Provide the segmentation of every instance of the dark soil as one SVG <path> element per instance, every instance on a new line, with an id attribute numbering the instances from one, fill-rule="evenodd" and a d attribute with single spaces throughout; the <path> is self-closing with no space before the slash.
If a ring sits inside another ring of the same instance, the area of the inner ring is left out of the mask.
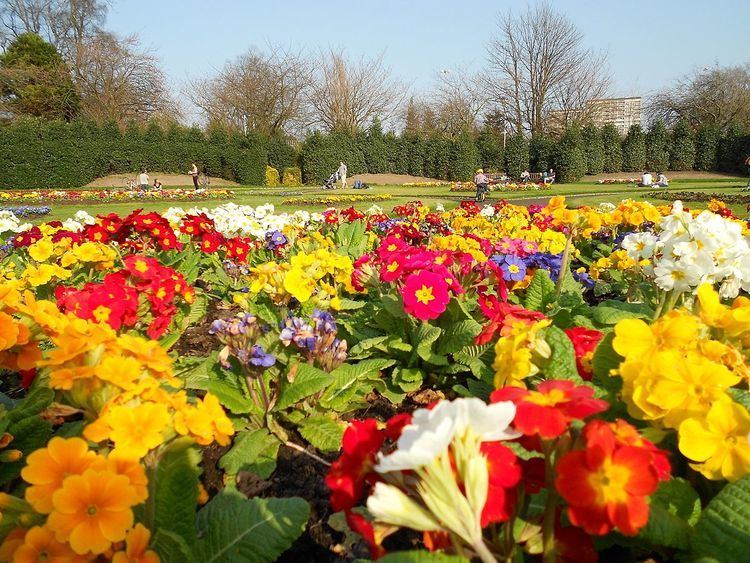
<path id="1" fill-rule="evenodd" d="M 223 302 L 211 299 L 209 302 L 206 313 L 201 322 L 186 329 L 172 349 L 178 356 L 207 356 L 218 347 L 218 340 L 208 332 L 213 321 L 217 319 L 227 319 L 232 317 L 240 311 L 239 307 L 235 305 L 228 305 Z"/>

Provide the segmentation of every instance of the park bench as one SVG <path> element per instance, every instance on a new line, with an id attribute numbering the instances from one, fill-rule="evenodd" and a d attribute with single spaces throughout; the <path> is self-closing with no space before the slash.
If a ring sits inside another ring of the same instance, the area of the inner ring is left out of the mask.
<path id="1" fill-rule="evenodd" d="M 530 173 L 529 178 L 529 182 L 538 183 L 542 182 L 542 174 L 540 173 Z"/>

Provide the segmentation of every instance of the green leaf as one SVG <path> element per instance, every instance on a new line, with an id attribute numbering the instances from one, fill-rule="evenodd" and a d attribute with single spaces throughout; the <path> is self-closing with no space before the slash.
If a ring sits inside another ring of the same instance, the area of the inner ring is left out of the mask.
<path id="1" fill-rule="evenodd" d="M 181 318 L 176 326 L 175 326 L 163 337 L 159 341 L 161 346 L 168 350 L 178 341 L 187 328 L 200 322 L 205 318 L 207 311 L 208 300 L 204 294 L 197 294 L 194 301 L 191 306 L 188 313 Z"/>
<path id="2" fill-rule="evenodd" d="M 284 379 L 278 401 L 274 410 L 282 410 L 297 403 L 301 400 L 322 390 L 332 382 L 333 376 L 309 364 L 303 363 L 298 363 L 294 381 L 291 383 Z"/>
<path id="3" fill-rule="evenodd" d="M 438 365 L 443 365 L 448 363 L 445 357 L 435 354 L 432 349 L 432 346 L 442 334 L 442 330 L 438 327 L 422 322 L 412 336 L 411 340 L 416 350 L 418 356 L 425 361 Z"/>
<path id="4" fill-rule="evenodd" d="M 602 325 L 615 325 L 621 320 L 634 318 L 649 319 L 653 316 L 653 311 L 648 305 L 641 303 L 630 303 L 611 300 L 606 300 L 592 309 L 592 317 L 594 321 Z"/>
<path id="5" fill-rule="evenodd" d="M 238 434 L 231 449 L 219 460 L 219 466 L 231 476 L 235 476 L 241 471 L 246 471 L 254 473 L 263 479 L 267 479 L 275 469 L 277 453 L 281 442 L 264 428 Z"/>
<path id="6" fill-rule="evenodd" d="M 250 303 L 248 307 L 249 312 L 256 316 L 265 323 L 272 326 L 277 326 L 281 320 L 276 313 L 277 309 L 273 307 L 269 304 L 263 301 L 255 301 L 257 302 Z"/>
<path id="7" fill-rule="evenodd" d="M 238 414 L 245 414 L 252 411 L 254 407 L 253 401 L 244 394 L 245 383 L 238 378 L 234 373 L 222 368 L 212 369 L 208 372 L 209 378 L 207 388 L 209 392 L 216 396 L 224 407 L 233 413 Z"/>
<path id="8" fill-rule="evenodd" d="M 537 269 L 535 272 L 531 282 L 526 291 L 524 302 L 525 308 L 538 311 L 543 311 L 548 303 L 554 300 L 555 285 L 551 280 L 547 271 L 542 269 Z"/>
<path id="9" fill-rule="evenodd" d="M 345 424 L 336 421 L 324 415 L 309 417 L 303 422 L 298 429 L 303 438 L 320 451 L 329 452 L 334 452 L 340 449 L 343 435 L 345 428 Z"/>
<path id="10" fill-rule="evenodd" d="M 394 364 L 394 360 L 382 358 L 377 358 L 361 361 L 355 364 L 344 364 L 330 373 L 333 377 L 332 382 L 320 398 L 320 405 L 338 412 L 345 412 L 352 409 L 352 403 L 357 403 L 368 393 L 373 390 L 380 381 L 380 371 Z"/>
<path id="11" fill-rule="evenodd" d="M 379 336 L 373 337 L 362 340 L 353 346 L 350 350 L 348 356 L 351 359 L 361 359 L 371 354 L 367 353 L 373 348 L 381 344 L 384 344 L 390 338 L 386 335 L 381 335 Z"/>
<path id="12" fill-rule="evenodd" d="M 190 438 L 181 438 L 172 442 L 161 455 L 155 472 L 149 474 L 149 487 L 153 495 L 148 499 L 146 514 L 153 514 L 153 522 L 147 517 L 147 527 L 151 529 L 161 529 L 179 536 L 190 546 L 194 545 L 196 540 L 195 520 L 196 516 L 199 477 L 200 471 L 198 467 L 201 457 Z M 152 512 L 147 508 L 153 506 Z"/>
<path id="13" fill-rule="evenodd" d="M 544 331 L 544 338 L 551 348 L 551 355 L 546 364 L 544 372 L 547 379 L 563 379 L 575 381 L 579 383 L 583 382 L 578 373 L 576 365 L 574 349 L 572 343 L 564 331 L 554 326 L 548 326 Z"/>
<path id="14" fill-rule="evenodd" d="M 198 524 L 200 540 L 195 551 L 197 560 L 203 563 L 226 563 L 233 562 L 272 563 L 285 551 L 303 531 L 309 517 L 310 509 L 308 503 L 299 498 L 269 499 L 245 499 L 236 493 L 222 492 L 204 507 L 198 514 Z"/>
<path id="15" fill-rule="evenodd" d="M 52 426 L 50 422 L 41 418 L 36 413 L 9 424 L 7 430 L 14 438 L 9 447 L 20 451 L 24 454 L 20 461 L 0 463 L 0 484 L 5 484 L 17 478 L 26 462 L 26 458 L 34 451 L 46 445 L 52 433 Z"/>
<path id="16" fill-rule="evenodd" d="M 698 495 L 686 481 L 679 478 L 675 478 L 660 485 L 658 490 L 652 495 L 650 505 L 649 520 L 647 524 L 638 534 L 638 538 L 656 546 L 664 546 L 687 551 L 690 542 L 691 524 L 696 522 L 701 510 L 700 500 Z"/>
<path id="17" fill-rule="evenodd" d="M 711 557 L 721 562 L 729 563 L 747 560 L 750 549 L 750 475 L 734 483 L 727 484 L 703 511 L 695 527 L 694 533 L 691 537 L 691 545 L 692 551 L 696 556 Z"/>
<path id="18" fill-rule="evenodd" d="M 405 392 L 409 392 L 414 391 L 420 388 L 424 379 L 424 373 L 421 369 L 415 368 L 395 368 L 393 371 L 392 378 L 393 382 Z"/>
<path id="19" fill-rule="evenodd" d="M 746 390 L 737 388 L 729 388 L 727 391 L 732 397 L 735 401 L 743 406 L 750 411 L 750 392 Z"/>
<path id="20" fill-rule="evenodd" d="M 212 352 L 208 357 L 180 357 L 175 363 L 175 375 L 184 381 L 185 387 L 189 389 L 207 390 L 211 376 L 212 371 L 222 369 L 218 361 L 218 352 Z"/>
<path id="21" fill-rule="evenodd" d="M 438 338 L 436 348 L 436 354 L 443 355 L 457 352 L 468 346 L 473 345 L 474 337 L 480 333 L 482 326 L 472 318 L 454 323 L 448 326 Z"/>
<path id="22" fill-rule="evenodd" d="M 417 551 L 402 551 L 390 553 L 382 558 L 378 559 L 378 563 L 469 563 L 470 560 L 462 557 L 446 554 L 439 552 L 429 552 L 422 549 Z"/>
<path id="23" fill-rule="evenodd" d="M 161 561 L 167 562 L 171 561 L 190 562 L 196 561 L 188 545 L 182 537 L 172 532 L 161 529 L 158 529 L 154 535 L 150 543 L 150 548 L 160 556 Z"/>
<path id="24" fill-rule="evenodd" d="M 614 339 L 614 333 L 610 332 L 604 336 L 595 349 L 592 359 L 592 369 L 594 374 L 594 378 L 599 382 L 603 384 L 611 379 L 610 374 L 611 370 L 619 368 L 620 363 L 624 359 L 616 353 L 613 348 L 612 343 Z"/>
<path id="25" fill-rule="evenodd" d="M 25 398 L 15 404 L 12 410 L 8 412 L 7 416 L 10 422 L 18 421 L 31 415 L 35 415 L 41 412 L 51 404 L 54 398 L 54 393 L 50 388 L 40 385 L 35 385 L 28 393 Z"/>

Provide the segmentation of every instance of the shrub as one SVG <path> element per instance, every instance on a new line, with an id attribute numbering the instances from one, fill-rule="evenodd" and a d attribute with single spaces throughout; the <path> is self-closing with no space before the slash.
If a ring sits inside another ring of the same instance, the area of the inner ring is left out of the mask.
<path id="1" fill-rule="evenodd" d="M 273 135 L 264 138 L 263 143 L 268 154 L 268 164 L 279 170 L 286 168 L 298 166 L 298 152 L 293 146 L 291 141 L 282 135 Z"/>
<path id="2" fill-rule="evenodd" d="M 564 183 L 576 182 L 582 178 L 586 171 L 586 160 L 583 148 L 583 142 L 581 132 L 578 127 L 574 126 L 566 131 L 560 141 L 558 149 L 557 164 L 557 174 L 556 178 L 559 182 Z"/>
<path id="3" fill-rule="evenodd" d="M 581 134 L 583 141 L 583 148 L 586 165 L 586 173 L 591 175 L 600 174 L 604 169 L 605 154 L 604 143 L 601 130 L 593 124 L 588 124 L 582 129 Z"/>
<path id="4" fill-rule="evenodd" d="M 695 164 L 696 156 L 696 148 L 692 129 L 686 120 L 682 119 L 675 125 L 671 135 L 670 152 L 670 170 L 692 170 Z"/>
<path id="5" fill-rule="evenodd" d="M 732 123 L 718 142 L 717 149 L 718 163 L 717 168 L 722 171 L 733 173 L 742 170 L 744 173 L 744 162 L 745 152 L 744 141 L 745 131 L 743 126 L 738 123 Z"/>
<path id="6" fill-rule="evenodd" d="M 452 146 L 450 164 L 448 179 L 454 181 L 467 181 L 472 179 L 475 172 L 479 165 L 480 155 L 472 137 L 468 134 L 462 134 L 452 142 Z"/>
<path id="7" fill-rule="evenodd" d="M 529 142 L 529 158 L 531 170 L 539 172 L 553 168 L 555 164 L 555 156 L 558 149 L 557 143 L 550 137 L 545 135 L 534 135 Z"/>
<path id="8" fill-rule="evenodd" d="M 477 137 L 476 142 L 477 148 L 479 152 L 479 159 L 481 167 L 487 170 L 500 170 L 504 167 L 502 137 L 490 128 L 484 128 Z"/>
<path id="9" fill-rule="evenodd" d="M 279 185 L 280 181 L 279 173 L 277 169 L 268 165 L 267 164 L 265 171 L 265 185 L 268 186 L 274 187 Z"/>
<path id="10" fill-rule="evenodd" d="M 601 132 L 602 138 L 604 156 L 603 167 L 604 172 L 612 173 L 613 172 L 619 172 L 623 170 L 623 161 L 622 140 L 614 124 L 609 123 L 604 125 Z"/>
<path id="11" fill-rule="evenodd" d="M 645 137 L 639 124 L 631 126 L 623 143 L 622 151 L 623 157 L 623 163 L 622 170 L 627 172 L 642 171 L 646 165 L 646 148 Z"/>
<path id="12" fill-rule="evenodd" d="M 718 143 L 720 135 L 719 130 L 716 126 L 710 125 L 700 126 L 697 132 L 695 144 L 696 145 L 695 170 L 706 171 L 716 170 L 718 161 Z"/>
<path id="13" fill-rule="evenodd" d="M 282 185 L 287 186 L 293 187 L 302 185 L 302 175 L 300 167 L 288 167 L 283 169 L 282 176 Z"/>
<path id="14" fill-rule="evenodd" d="M 506 142 L 505 156 L 505 170 L 507 174 L 513 178 L 519 178 L 523 171 L 528 169 L 529 165 L 529 146 L 527 141 L 522 132 L 517 132 L 508 138 Z"/>
<path id="15" fill-rule="evenodd" d="M 321 183 L 337 169 L 341 161 L 347 164 L 349 176 L 367 171 L 366 162 L 360 146 L 355 138 L 343 133 L 337 133 L 323 134 L 317 131 L 308 136 L 303 144 L 301 154 L 302 174 L 304 183 Z"/>
<path id="16" fill-rule="evenodd" d="M 669 166 L 669 135 L 662 121 L 656 119 L 651 126 L 646 136 L 646 169 L 657 171 L 666 170 Z"/>

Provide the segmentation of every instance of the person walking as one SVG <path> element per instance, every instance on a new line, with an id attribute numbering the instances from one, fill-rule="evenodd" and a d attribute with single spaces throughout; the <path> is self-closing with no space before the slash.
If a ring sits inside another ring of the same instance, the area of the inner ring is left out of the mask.
<path id="1" fill-rule="evenodd" d="M 345 190 L 348 186 L 347 181 L 347 172 L 348 170 L 346 165 L 341 161 L 339 167 L 337 171 L 341 182 L 341 188 Z"/>
<path id="2" fill-rule="evenodd" d="M 483 169 L 479 168 L 476 172 L 474 178 L 474 182 L 476 186 L 476 194 L 475 199 L 477 202 L 481 202 L 485 200 L 486 194 L 489 191 L 488 186 L 489 181 L 488 177 L 484 174 Z"/>
<path id="3" fill-rule="evenodd" d="M 747 170 L 748 175 L 750 176 L 750 155 L 748 155 L 744 162 L 745 165 Z M 747 184 L 744 189 L 746 190 L 750 190 L 750 177 Z"/>
<path id="4" fill-rule="evenodd" d="M 193 161 L 189 174 L 192 178 L 195 190 L 198 190 L 199 186 L 198 182 L 198 178 L 199 174 L 197 164 Z"/>
<path id="5" fill-rule="evenodd" d="M 138 183 L 141 191 L 147 191 L 149 187 L 149 177 L 145 168 L 144 168 L 140 174 Z"/>

